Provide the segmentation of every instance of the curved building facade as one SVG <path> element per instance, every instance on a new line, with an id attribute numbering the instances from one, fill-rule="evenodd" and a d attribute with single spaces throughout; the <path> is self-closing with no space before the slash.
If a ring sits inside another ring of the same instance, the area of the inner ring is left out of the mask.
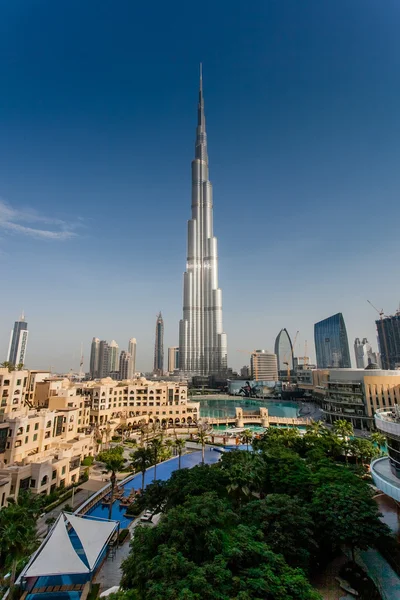
<path id="1" fill-rule="evenodd" d="M 209 176 L 207 141 L 202 82 L 202 75 L 200 72 L 200 82 L 195 150 L 195 157 L 192 163 L 192 217 L 188 222 L 187 266 L 184 275 L 183 308 L 183 317 L 180 322 L 179 335 L 179 369 L 189 375 L 204 375 L 222 373 L 227 369 L 227 341 L 222 322 L 222 291 L 218 285 L 218 261 L 217 240 L 213 232 L 213 208 L 212 187 Z"/>
<path id="2" fill-rule="evenodd" d="M 282 328 L 275 341 L 275 346 L 274 350 L 277 357 L 278 372 L 286 374 L 289 367 L 292 372 L 294 368 L 293 361 L 293 349 L 291 340 L 287 330 Z"/>
<path id="3" fill-rule="evenodd" d="M 314 325 L 314 336 L 317 364 L 318 368 L 351 368 L 351 362 L 347 334 L 345 324 L 342 313 L 338 313 L 330 317 L 319 322 Z"/>
<path id="4" fill-rule="evenodd" d="M 375 416 L 375 424 L 378 430 L 386 436 L 388 456 L 377 459 L 371 463 L 371 472 L 376 486 L 386 494 L 400 503 L 400 412 L 397 405 L 392 408 L 387 408 L 376 411 Z"/>

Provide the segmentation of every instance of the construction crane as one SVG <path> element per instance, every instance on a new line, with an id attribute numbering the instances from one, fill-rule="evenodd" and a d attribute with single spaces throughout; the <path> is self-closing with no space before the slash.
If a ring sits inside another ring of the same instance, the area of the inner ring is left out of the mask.
<path id="1" fill-rule="evenodd" d="M 306 366 L 308 363 L 309 359 L 308 355 L 308 351 L 307 340 L 305 340 L 304 347 L 304 356 L 299 356 L 298 359 L 302 359 L 303 361 L 303 366 Z"/>
<path id="2" fill-rule="evenodd" d="M 389 356 L 387 343 L 386 334 L 385 328 L 383 324 L 383 318 L 386 317 L 386 316 L 383 309 L 380 310 L 375 307 L 368 299 L 367 301 L 374 309 L 379 315 L 380 316 L 383 338 L 385 354 L 385 367 L 388 368 L 390 367 L 389 360 Z"/>
<path id="3" fill-rule="evenodd" d="M 290 371 L 291 371 L 290 366 L 290 362 L 285 360 L 286 359 L 286 355 L 285 354 L 283 364 L 286 364 L 287 366 L 287 372 L 288 384 L 292 383 L 291 382 Z M 294 350 L 299 332 L 300 331 L 297 331 L 291 349 L 292 365 L 294 365 Z"/>

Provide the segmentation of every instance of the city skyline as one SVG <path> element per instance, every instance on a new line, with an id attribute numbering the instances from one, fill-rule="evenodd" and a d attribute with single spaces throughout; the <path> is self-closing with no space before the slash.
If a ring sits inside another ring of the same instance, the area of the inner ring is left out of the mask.
<path id="1" fill-rule="evenodd" d="M 307 0 L 299 11 L 298 2 L 264 3 L 247 12 L 234 0 L 228 15 L 222 6 L 204 2 L 205 19 L 197 20 L 192 8 L 162 7 L 157 11 L 122 0 L 120 11 L 99 10 L 96 29 L 88 6 L 81 6 L 78 20 L 73 2 L 63 13 L 57 3 L 40 3 L 27 22 L 20 3 L 8 3 L 0 9 L 1 76 L 8 93 L 2 97 L 0 159 L 4 166 L 0 178 L 0 266 L 11 292 L 2 297 L 1 352 L 6 358 L 10 325 L 15 319 L 15 297 L 22 298 L 30 323 L 28 366 L 67 372 L 79 369 L 80 343 L 85 340 L 85 368 L 87 372 L 92 334 L 102 331 L 106 339 L 125 340 L 127 329 L 134 332 L 140 344 L 137 370 L 151 371 L 153 351 L 153 316 L 162 304 L 166 347 L 178 344 L 176 325 L 181 317 L 181 282 L 185 252 L 185 226 L 190 185 L 186 168 L 192 157 L 193 116 L 198 62 L 203 61 L 207 78 L 207 122 L 213 137 L 210 152 L 213 184 L 219 195 L 215 208 L 220 254 L 220 285 L 224 292 L 224 327 L 229 335 L 229 365 L 238 368 L 245 362 L 237 349 L 272 348 L 279 330 L 286 327 L 291 337 L 300 330 L 295 353 L 300 354 L 307 339 L 313 361 L 313 324 L 329 314 L 343 312 L 350 340 L 362 334 L 376 347 L 375 312 L 366 302 L 365 283 L 369 284 L 368 298 L 387 314 L 394 314 L 400 297 L 400 283 L 396 277 L 397 235 L 395 219 L 386 219 L 384 237 L 378 227 L 377 212 L 383 203 L 387 215 L 396 214 L 400 179 L 397 167 L 400 83 L 397 76 L 400 47 L 396 25 L 400 10 L 397 2 L 387 0 L 384 13 L 372 0 L 357 0 L 347 5 Z M 101 239 L 107 239 L 107 253 L 98 252 Z M 143 24 L 132 37 L 131 23 Z M 167 16 L 173 29 L 164 29 Z M 34 256 L 34 268 L 27 267 Z"/>

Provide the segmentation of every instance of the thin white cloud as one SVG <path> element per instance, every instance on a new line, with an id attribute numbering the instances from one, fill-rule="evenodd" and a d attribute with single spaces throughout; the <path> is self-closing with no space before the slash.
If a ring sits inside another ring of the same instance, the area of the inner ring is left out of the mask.
<path id="1" fill-rule="evenodd" d="M 32 237 L 36 239 L 49 240 L 64 241 L 76 236 L 73 224 L 67 222 L 62 220 L 39 214 L 32 209 L 28 208 L 20 210 L 16 209 L 6 202 L 0 199 L 0 230 L 11 233 Z M 28 226 L 33 223 L 41 223 L 49 226 L 45 228 L 39 228 Z"/>

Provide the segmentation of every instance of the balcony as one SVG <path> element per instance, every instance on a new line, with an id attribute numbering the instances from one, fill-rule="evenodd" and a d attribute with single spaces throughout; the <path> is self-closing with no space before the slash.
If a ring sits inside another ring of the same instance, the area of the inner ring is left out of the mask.
<path id="1" fill-rule="evenodd" d="M 400 418 L 393 409 L 380 409 L 375 412 L 375 422 L 377 429 L 387 434 L 391 434 L 400 437 Z"/>
<path id="2" fill-rule="evenodd" d="M 400 480 L 393 473 L 390 466 L 390 459 L 386 457 L 375 459 L 371 464 L 370 469 L 375 485 L 383 492 L 398 502 L 400 502 Z"/>

